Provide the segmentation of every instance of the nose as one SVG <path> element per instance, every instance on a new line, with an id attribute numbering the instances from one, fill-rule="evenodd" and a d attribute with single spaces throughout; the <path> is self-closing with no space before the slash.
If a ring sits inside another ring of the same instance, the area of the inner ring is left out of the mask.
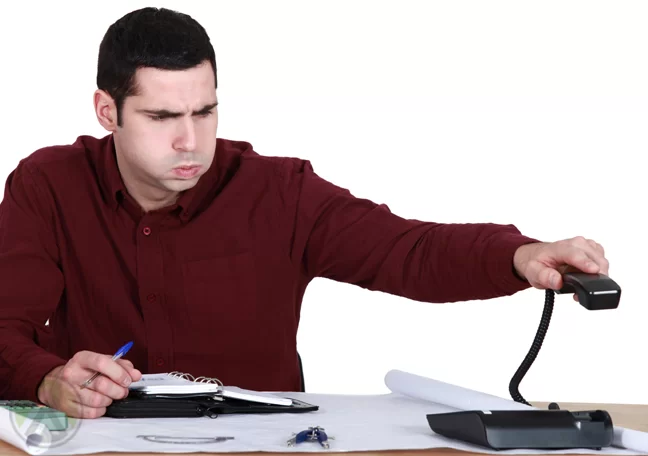
<path id="1" fill-rule="evenodd" d="M 196 147 L 196 136 L 195 127 L 192 118 L 183 118 L 178 124 L 178 130 L 174 144 L 174 148 L 179 151 L 188 152 L 194 151 Z"/>

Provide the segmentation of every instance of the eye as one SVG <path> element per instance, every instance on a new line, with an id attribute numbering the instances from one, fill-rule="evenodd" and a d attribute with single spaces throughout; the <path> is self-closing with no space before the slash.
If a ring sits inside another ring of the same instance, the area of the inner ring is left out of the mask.
<path id="1" fill-rule="evenodd" d="M 209 111 L 203 112 L 198 114 L 199 117 L 203 117 L 203 118 L 211 116 L 214 113 L 211 110 Z"/>
<path id="2" fill-rule="evenodd" d="M 150 118 L 154 121 L 161 121 L 166 119 L 166 117 L 160 116 L 150 116 Z"/>

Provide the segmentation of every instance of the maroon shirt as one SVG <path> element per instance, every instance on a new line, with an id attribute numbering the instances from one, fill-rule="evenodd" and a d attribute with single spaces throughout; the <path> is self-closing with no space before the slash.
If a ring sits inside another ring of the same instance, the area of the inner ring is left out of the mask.
<path id="1" fill-rule="evenodd" d="M 145 214 L 125 190 L 116 162 L 112 135 L 99 139 L 83 135 L 72 145 L 43 148 L 24 159 L 8 177 L 0 212 L 0 399 L 34 399 L 42 376 L 83 349 L 111 355 L 128 340 L 135 344 L 127 356 L 142 373 L 178 371 L 218 378 L 226 384 L 261 390 L 300 390 L 296 339 L 302 298 L 309 281 L 320 276 L 421 301 L 446 302 L 507 296 L 530 286 L 513 274 L 512 257 L 518 246 L 535 240 L 522 236 L 514 226 L 489 224 L 443 224 L 403 219 L 391 213 L 387 207 L 357 197 L 317 176 L 307 160 L 260 156 L 248 143 L 218 139 L 214 163 L 193 189 L 184 193 L 174 206 Z"/>

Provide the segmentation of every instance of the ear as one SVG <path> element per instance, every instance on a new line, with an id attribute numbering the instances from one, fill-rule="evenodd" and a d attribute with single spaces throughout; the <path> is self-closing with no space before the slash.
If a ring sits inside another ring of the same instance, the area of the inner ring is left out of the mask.
<path id="1" fill-rule="evenodd" d="M 106 92 L 102 90 L 96 90 L 93 97 L 95 112 L 99 123 L 107 130 L 112 132 L 116 131 L 118 127 L 117 123 L 117 112 L 115 103 L 112 97 Z"/>

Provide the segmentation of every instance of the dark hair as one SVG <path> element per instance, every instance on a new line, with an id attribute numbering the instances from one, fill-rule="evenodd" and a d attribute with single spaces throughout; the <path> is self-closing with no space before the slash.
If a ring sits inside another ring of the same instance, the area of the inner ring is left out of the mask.
<path id="1" fill-rule="evenodd" d="M 203 27 L 189 15 L 163 8 L 146 7 L 129 13 L 119 19 L 109 27 L 101 42 L 99 49 L 97 76 L 97 86 L 111 95 L 117 106 L 117 125 L 122 126 L 122 113 L 124 101 L 128 96 L 137 94 L 137 88 L 135 84 L 135 73 L 138 68 L 147 67 L 170 70 L 182 70 L 192 68 L 208 60 L 212 66 L 217 88 L 215 53 L 208 35 Z"/>

